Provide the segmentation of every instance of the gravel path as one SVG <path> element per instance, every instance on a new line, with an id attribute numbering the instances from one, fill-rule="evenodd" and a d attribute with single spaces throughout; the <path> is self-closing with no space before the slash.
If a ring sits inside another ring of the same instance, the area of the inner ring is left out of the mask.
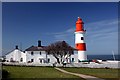
<path id="1" fill-rule="evenodd" d="M 55 67 L 55 69 L 60 71 L 64 73 L 70 74 L 78 76 L 87 80 L 105 80 L 103 79 L 102 79 L 92 76 L 85 75 L 76 73 L 69 72 L 62 69 L 58 68 Z"/>

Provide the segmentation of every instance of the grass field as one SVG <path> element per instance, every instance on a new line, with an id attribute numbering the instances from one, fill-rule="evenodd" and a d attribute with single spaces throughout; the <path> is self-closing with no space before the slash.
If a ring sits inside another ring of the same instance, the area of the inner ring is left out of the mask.
<path id="1" fill-rule="evenodd" d="M 79 77 L 63 73 L 58 71 L 52 67 L 27 67 L 11 66 L 3 66 L 3 69 L 9 72 L 10 74 L 9 73 L 9 78 L 57 78 L 55 79 L 60 78 L 66 78 L 65 80 L 71 79 L 74 80 L 79 79 Z M 99 69 L 83 68 L 60 68 L 70 72 L 85 74 L 95 76 L 97 77 L 106 79 L 111 80 L 119 80 L 118 77 L 118 71 L 119 73 L 118 69 Z M 80 80 L 85 80 L 81 78 Z"/>
<path id="2" fill-rule="evenodd" d="M 58 71 L 52 67 L 24 67 L 10 66 L 3 66 L 3 69 L 8 71 L 10 73 L 9 78 L 76 78 L 74 79 L 78 78 L 79 78 L 79 77 L 67 74 L 63 73 Z"/>
<path id="3" fill-rule="evenodd" d="M 120 80 L 120 79 L 118 79 L 118 74 L 120 69 L 98 69 L 84 68 L 60 68 L 70 72 L 78 73 L 90 75 L 95 76 L 101 78 L 102 78 L 110 80 Z"/>

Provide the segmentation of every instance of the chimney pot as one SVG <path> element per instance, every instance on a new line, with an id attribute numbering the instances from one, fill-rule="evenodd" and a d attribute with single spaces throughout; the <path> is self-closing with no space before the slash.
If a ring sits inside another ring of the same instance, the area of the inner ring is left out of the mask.
<path id="1" fill-rule="evenodd" d="M 18 49 L 18 45 L 17 46 L 16 44 L 15 49 Z"/>
<path id="2" fill-rule="evenodd" d="M 38 47 L 41 47 L 41 42 L 42 41 L 38 40 Z"/>

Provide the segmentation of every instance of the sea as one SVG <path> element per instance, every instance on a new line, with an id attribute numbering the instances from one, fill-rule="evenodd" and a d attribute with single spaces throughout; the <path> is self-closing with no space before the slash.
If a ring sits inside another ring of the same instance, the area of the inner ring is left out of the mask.
<path id="1" fill-rule="evenodd" d="M 98 59 L 103 60 L 114 60 L 113 55 L 87 55 L 88 60 Z M 115 55 L 114 54 L 115 60 L 119 60 L 120 62 L 120 55 Z"/>

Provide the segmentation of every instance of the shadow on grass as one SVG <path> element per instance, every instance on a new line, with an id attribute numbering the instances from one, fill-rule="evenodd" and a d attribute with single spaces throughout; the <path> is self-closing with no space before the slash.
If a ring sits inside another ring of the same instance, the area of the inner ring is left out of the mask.
<path id="1" fill-rule="evenodd" d="M 1 79 L 4 80 L 84 80 L 86 79 L 73 78 L 10 78 L 6 79 Z M 120 80 L 117 78 L 106 78 L 108 79 L 103 79 L 106 80 Z M 95 79 L 89 79 L 92 80 L 97 80 Z"/>
<path id="2" fill-rule="evenodd" d="M 11 78 L 7 79 L 3 79 L 6 80 L 81 80 L 82 79 L 77 78 Z M 85 80 L 83 78 L 82 80 Z"/>
<path id="3" fill-rule="evenodd" d="M 9 72 L 8 71 L 3 69 L 2 72 L 2 80 L 8 80 L 9 78 Z"/>

